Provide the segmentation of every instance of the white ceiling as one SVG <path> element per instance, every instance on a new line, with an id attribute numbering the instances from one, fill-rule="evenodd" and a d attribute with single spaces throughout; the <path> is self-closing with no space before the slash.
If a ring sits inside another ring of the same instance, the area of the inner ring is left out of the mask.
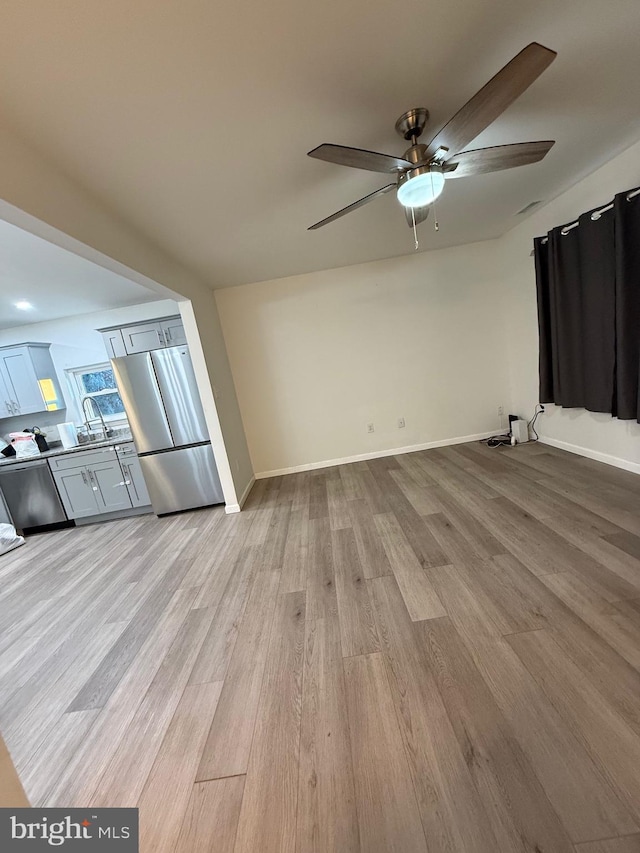
<path id="1" fill-rule="evenodd" d="M 158 294 L 6 222 L 0 220 L 0 330 L 8 328 L 128 305 L 158 300 Z M 24 311 L 15 307 L 15 303 L 22 300 L 32 303 L 33 309 Z"/>
<path id="2" fill-rule="evenodd" d="M 218 288 L 413 252 L 413 239 L 396 201 L 391 194 L 314 233 L 305 227 L 386 183 L 385 177 L 307 159 L 305 152 L 325 141 L 400 154 L 405 146 L 392 127 L 404 109 L 424 105 L 431 111 L 433 133 L 520 49 L 534 39 L 558 51 L 559 57 L 533 86 L 473 146 L 553 138 L 558 142 L 544 162 L 508 172 L 449 182 L 438 208 L 441 231 L 436 234 L 430 221 L 420 226 L 421 248 L 434 248 L 496 237 L 516 223 L 515 213 L 534 200 L 549 200 L 640 137 L 640 3 L 636 0 L 454 0 L 440 3 L 421 0 L 236 0 L 232 4 L 193 0 L 33 0 L 5 5 L 0 40 L 0 111 L 15 129 L 172 255 Z"/>

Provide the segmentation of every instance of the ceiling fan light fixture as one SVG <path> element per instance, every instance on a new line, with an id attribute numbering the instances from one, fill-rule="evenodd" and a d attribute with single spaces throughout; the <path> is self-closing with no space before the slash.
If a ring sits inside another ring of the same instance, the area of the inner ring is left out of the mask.
<path id="1" fill-rule="evenodd" d="M 397 192 L 397 199 L 403 206 L 411 208 L 418 208 L 430 205 L 440 196 L 444 188 L 445 180 L 442 167 L 434 165 L 429 166 L 422 166 L 408 171 L 400 177 Z"/>

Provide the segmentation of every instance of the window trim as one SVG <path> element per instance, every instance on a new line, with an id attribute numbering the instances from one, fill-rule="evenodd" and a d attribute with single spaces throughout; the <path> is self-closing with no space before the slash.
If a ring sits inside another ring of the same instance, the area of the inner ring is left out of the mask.
<path id="1" fill-rule="evenodd" d="M 66 369 L 67 380 L 80 415 L 84 422 L 86 415 L 82 407 L 82 401 L 84 397 L 92 398 L 111 394 L 115 392 L 119 393 L 114 379 L 114 387 L 100 391 L 92 392 L 87 393 L 82 385 L 81 376 L 88 373 L 97 372 L 107 370 L 113 370 L 111 363 L 107 361 L 94 364 L 85 365 Z M 128 420 L 125 411 L 121 414 L 101 414 L 105 423 L 114 424 L 128 424 Z"/>

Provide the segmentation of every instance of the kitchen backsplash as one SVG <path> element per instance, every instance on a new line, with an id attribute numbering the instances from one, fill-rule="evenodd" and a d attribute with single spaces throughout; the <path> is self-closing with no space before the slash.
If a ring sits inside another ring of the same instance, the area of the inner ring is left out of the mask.
<path id="1" fill-rule="evenodd" d="M 12 432 L 21 432 L 25 429 L 30 429 L 34 426 L 38 426 L 44 432 L 48 434 L 48 438 L 55 442 L 59 441 L 59 436 L 57 428 L 57 423 L 62 423 L 68 420 L 66 409 L 62 409 L 55 412 L 47 412 L 16 416 L 16 417 L 0 419 L 0 436 L 7 442 L 7 435 Z"/>

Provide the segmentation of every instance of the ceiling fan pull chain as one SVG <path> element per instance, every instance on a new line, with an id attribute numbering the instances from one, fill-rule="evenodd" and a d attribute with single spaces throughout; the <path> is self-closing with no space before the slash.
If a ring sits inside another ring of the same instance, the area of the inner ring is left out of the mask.
<path id="1" fill-rule="evenodd" d="M 419 247 L 418 237 L 417 234 L 415 216 L 415 212 L 414 208 L 411 208 L 412 220 L 414 237 L 415 245 L 415 251 L 418 251 Z"/>
<path id="2" fill-rule="evenodd" d="M 434 229 L 437 233 L 439 230 L 439 225 L 437 217 L 436 202 L 435 200 L 436 196 L 434 189 L 433 182 L 433 172 L 430 173 L 431 183 L 432 195 L 434 199 L 432 205 L 434 216 Z"/>

